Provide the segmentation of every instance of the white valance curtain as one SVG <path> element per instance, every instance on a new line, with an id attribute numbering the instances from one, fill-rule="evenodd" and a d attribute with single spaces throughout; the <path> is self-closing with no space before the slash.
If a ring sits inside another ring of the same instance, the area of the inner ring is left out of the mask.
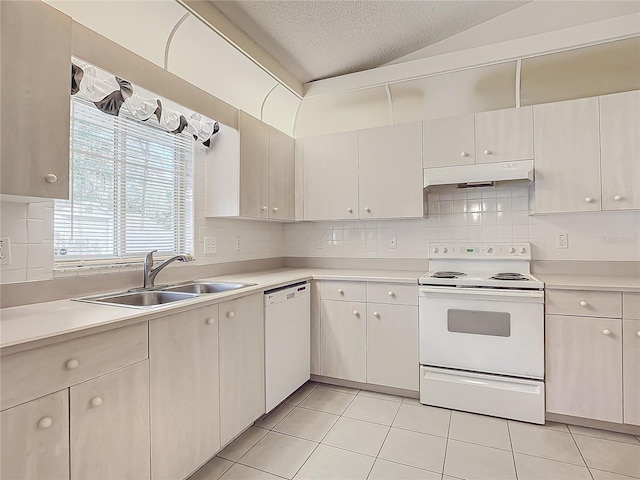
<path id="1" fill-rule="evenodd" d="M 159 98 L 145 98 L 135 94 L 132 83 L 118 77 L 109 77 L 104 80 L 99 79 L 95 67 L 89 66 L 81 67 L 72 62 L 71 95 L 81 94 L 94 103 L 97 108 L 110 115 L 118 116 L 120 109 L 124 107 L 134 118 L 145 121 L 155 116 L 162 127 L 173 133 L 186 133 L 192 135 L 195 140 L 209 148 L 212 137 L 220 130 L 218 122 L 205 118 L 195 112 L 188 117 L 175 110 L 166 107 Z"/>

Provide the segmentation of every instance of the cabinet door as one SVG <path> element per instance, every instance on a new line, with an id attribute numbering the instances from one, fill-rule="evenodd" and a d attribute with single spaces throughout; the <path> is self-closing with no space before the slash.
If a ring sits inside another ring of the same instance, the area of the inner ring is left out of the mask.
<path id="1" fill-rule="evenodd" d="M 258 218 L 269 218 L 268 204 L 269 172 L 269 126 L 240 110 L 238 121 L 240 136 L 240 216 Z"/>
<path id="2" fill-rule="evenodd" d="M 602 210 L 617 210 L 640 209 L 640 90 L 612 95 L 599 97 L 600 107 L 601 163 L 602 187 Z"/>
<path id="3" fill-rule="evenodd" d="M 321 375 L 321 306 L 320 283 L 316 281 L 313 281 L 311 286 L 310 311 L 310 339 L 311 343 L 310 348 L 310 373 L 312 374 Z"/>
<path id="4" fill-rule="evenodd" d="M 0 5 L 1 64 L 0 73 L 1 150 L 0 154 L 2 171 L 0 193 L 6 194 L 53 198 L 69 198 L 69 136 L 70 114 L 71 28 L 71 18 L 43 2 L 2 1 Z M 57 179 L 50 184 L 45 178 L 51 174 Z"/>
<path id="5" fill-rule="evenodd" d="M 624 423 L 640 425 L 640 320 L 635 320 L 623 319 L 623 372 L 624 376 L 623 380 L 624 400 Z"/>
<path id="6" fill-rule="evenodd" d="M 265 412 L 263 298 L 261 293 L 225 302 L 219 304 L 220 312 L 220 346 L 219 350 L 220 372 L 220 416 L 221 444 L 225 445 Z"/>
<path id="7" fill-rule="evenodd" d="M 69 478 L 69 393 L 67 389 L 60 391 L 0 412 L 1 441 L 0 450 L 2 457 L 0 464 L 0 477 L 9 480 L 28 480 L 32 479 L 45 480 L 57 480 Z"/>
<path id="8" fill-rule="evenodd" d="M 138 480 L 150 478 L 149 389 L 149 361 L 147 360 L 70 388 L 70 427 L 71 479 L 124 479 Z"/>
<path id="9" fill-rule="evenodd" d="M 601 210 L 600 185 L 600 156 L 598 98 L 582 99 L 534 106 L 534 140 L 536 177 L 535 182 L 535 213 L 547 213 L 597 211 Z"/>
<path id="10" fill-rule="evenodd" d="M 329 300 L 321 300 L 321 351 L 322 375 L 342 379 L 362 382 L 366 382 L 366 303 L 354 302 L 345 302 Z"/>
<path id="11" fill-rule="evenodd" d="M 185 478 L 220 449 L 219 410 L 218 333 L 218 304 L 152 320 L 149 325 L 151 426 L 151 470 L 154 479 L 176 479 Z"/>
<path id="12" fill-rule="evenodd" d="M 358 219 L 358 132 L 347 132 L 332 135 L 307 138 L 303 139 L 304 220 L 325 220 Z"/>
<path id="13" fill-rule="evenodd" d="M 370 303 L 367 307 L 367 347 L 366 354 L 367 362 L 366 367 L 367 383 L 418 391 L 419 387 L 418 320 L 418 306 L 380 304 Z"/>
<path id="14" fill-rule="evenodd" d="M 294 139 L 288 135 L 274 128 L 270 128 L 269 179 L 269 217 L 273 219 L 288 220 L 294 220 L 295 212 L 295 164 Z"/>
<path id="15" fill-rule="evenodd" d="M 622 327 L 620 319 L 546 315 L 546 411 L 555 413 L 618 423 L 622 423 Z"/>
<path id="16" fill-rule="evenodd" d="M 533 120 L 531 107 L 523 107 L 519 108 L 508 109 L 479 113 L 475 115 L 475 127 L 476 163 L 490 163 L 533 159 Z"/>
<path id="17" fill-rule="evenodd" d="M 422 217 L 423 213 L 422 138 L 421 123 L 410 123 L 401 125 L 363 130 L 358 132 L 359 140 L 359 202 L 361 219 L 381 218 Z"/>
<path id="18" fill-rule="evenodd" d="M 423 121 L 423 168 L 452 166 L 459 165 L 471 165 L 476 163 L 474 133 L 474 114 L 463 116 Z"/>

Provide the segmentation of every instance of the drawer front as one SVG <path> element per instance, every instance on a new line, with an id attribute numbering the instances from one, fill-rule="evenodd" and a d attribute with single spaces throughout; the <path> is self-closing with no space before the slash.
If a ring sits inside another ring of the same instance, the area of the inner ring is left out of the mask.
<path id="1" fill-rule="evenodd" d="M 382 283 L 374 282 L 369 282 L 367 285 L 367 302 L 391 304 L 410 305 L 418 305 L 418 293 L 417 284 Z"/>
<path id="2" fill-rule="evenodd" d="M 623 317 L 627 319 L 631 319 L 640 320 L 640 293 L 624 292 L 623 295 Z"/>
<path id="3" fill-rule="evenodd" d="M 366 282 L 334 281 L 320 281 L 321 298 L 324 300 L 350 301 L 359 302 L 366 302 Z"/>
<path id="4" fill-rule="evenodd" d="M 600 317 L 622 318 L 622 300 L 620 292 L 606 292 L 590 291 L 568 290 L 546 290 L 546 314 L 574 315 Z"/>
<path id="5" fill-rule="evenodd" d="M 112 330 L 2 357 L 0 369 L 1 375 L 0 404 L 2 410 L 115 370 L 148 358 L 148 323 L 144 322 L 131 326 Z"/>

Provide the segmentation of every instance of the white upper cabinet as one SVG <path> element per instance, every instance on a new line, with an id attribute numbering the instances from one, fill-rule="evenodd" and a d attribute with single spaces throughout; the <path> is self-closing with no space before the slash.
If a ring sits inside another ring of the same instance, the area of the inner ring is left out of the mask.
<path id="1" fill-rule="evenodd" d="M 269 186 L 269 126 L 250 115 L 240 111 L 238 120 L 240 136 L 240 216 L 254 218 L 269 218 L 268 204 Z"/>
<path id="2" fill-rule="evenodd" d="M 488 163 L 523 160 L 533 160 L 533 122 L 531 106 L 518 108 L 499 110 L 475 114 L 475 145 L 476 163 Z"/>
<path id="3" fill-rule="evenodd" d="M 535 132 L 534 139 L 536 179 L 535 183 L 535 213 L 550 213 L 596 211 L 601 209 L 600 153 L 599 130 L 598 97 L 533 106 Z"/>
<path id="4" fill-rule="evenodd" d="M 269 158 L 269 218 L 283 220 L 294 220 L 295 214 L 295 166 L 294 141 L 292 137 L 274 128 L 270 127 Z"/>
<path id="5" fill-rule="evenodd" d="M 360 219 L 379 218 L 423 217 L 423 189 L 421 152 L 422 148 L 421 141 L 422 135 L 420 122 L 358 131 L 359 159 L 359 215 Z"/>
<path id="6" fill-rule="evenodd" d="M 429 120 L 423 122 L 423 168 L 454 166 L 459 165 L 472 165 L 476 163 L 475 152 L 474 127 L 474 114 L 464 116 Z"/>
<path id="7" fill-rule="evenodd" d="M 617 210 L 640 209 L 640 90 L 599 97 L 600 107 L 601 168 L 602 182 L 602 210 Z"/>
<path id="8" fill-rule="evenodd" d="M 304 138 L 302 151 L 303 159 L 304 209 L 304 220 L 345 220 L 358 218 L 358 132 L 354 131 L 324 136 Z"/>

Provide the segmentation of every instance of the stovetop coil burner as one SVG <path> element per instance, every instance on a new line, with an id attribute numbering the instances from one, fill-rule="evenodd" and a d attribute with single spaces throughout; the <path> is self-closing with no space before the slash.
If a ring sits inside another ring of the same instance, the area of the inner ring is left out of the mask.
<path id="1" fill-rule="evenodd" d="M 430 276 L 433 278 L 438 278 L 453 279 L 461 277 L 466 275 L 467 274 L 462 272 L 446 271 L 439 271 L 434 273 Z"/>
<path id="2" fill-rule="evenodd" d="M 527 281 L 530 279 L 525 276 L 519 273 L 499 273 L 489 277 L 492 279 L 498 280 L 517 281 Z"/>

